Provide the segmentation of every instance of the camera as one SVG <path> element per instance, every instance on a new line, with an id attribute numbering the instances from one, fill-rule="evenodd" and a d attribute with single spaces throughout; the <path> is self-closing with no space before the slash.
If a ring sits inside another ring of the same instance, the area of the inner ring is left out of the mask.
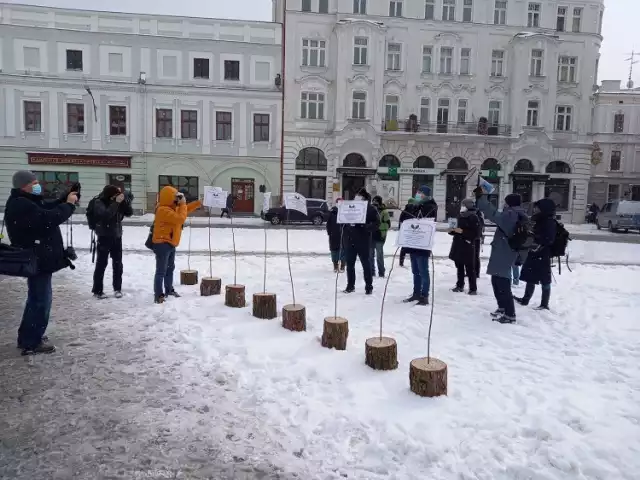
<path id="1" fill-rule="evenodd" d="M 124 199 L 127 203 L 132 203 L 134 198 L 134 196 L 132 192 L 130 191 L 123 191 Z"/>
<path id="2" fill-rule="evenodd" d="M 75 182 L 71 187 L 69 191 L 69 193 L 76 193 L 77 195 L 78 201 L 80 201 L 81 195 L 81 186 L 80 182 Z"/>
<path id="3" fill-rule="evenodd" d="M 73 246 L 68 246 L 64 251 L 64 257 L 66 262 L 68 266 L 71 270 L 75 270 L 75 267 L 72 262 L 77 260 L 77 254 Z"/>

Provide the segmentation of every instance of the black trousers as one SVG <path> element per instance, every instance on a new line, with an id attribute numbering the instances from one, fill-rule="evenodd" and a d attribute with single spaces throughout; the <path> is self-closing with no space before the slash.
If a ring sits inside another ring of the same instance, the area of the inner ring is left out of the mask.
<path id="1" fill-rule="evenodd" d="M 98 237 L 96 251 L 97 257 L 93 281 L 93 286 L 92 293 L 97 294 L 104 293 L 104 275 L 108 264 L 109 258 L 111 256 L 113 272 L 113 291 L 121 291 L 122 285 L 123 266 L 122 259 L 122 241 L 121 237 L 117 238 L 109 237 Z"/>
<path id="2" fill-rule="evenodd" d="M 480 238 L 475 241 L 475 270 L 476 278 L 480 277 L 481 268 L 480 259 L 481 247 L 483 243 L 483 237 Z"/>
<path id="3" fill-rule="evenodd" d="M 469 284 L 469 291 L 477 291 L 477 276 L 475 268 L 476 260 L 475 255 L 469 255 L 468 258 L 463 259 L 466 261 L 455 262 L 457 270 L 457 281 L 456 286 L 459 288 L 464 288 L 465 282 L 465 271 L 468 278 Z"/>
<path id="4" fill-rule="evenodd" d="M 347 288 L 354 288 L 356 279 L 355 268 L 356 259 L 359 258 L 362 265 L 365 284 L 365 288 L 372 288 L 373 282 L 370 257 L 370 245 L 368 242 L 364 242 L 353 245 L 348 245 L 346 252 Z"/>
<path id="5" fill-rule="evenodd" d="M 506 316 L 515 318 L 516 314 L 515 309 L 515 305 L 511 289 L 511 279 L 503 277 L 493 276 L 491 278 L 494 295 L 498 304 L 498 308 L 504 311 Z"/>
<path id="6" fill-rule="evenodd" d="M 406 255 L 407 255 L 406 248 L 402 247 L 400 251 L 399 260 L 400 267 L 401 266 L 403 266 L 405 261 Z"/>

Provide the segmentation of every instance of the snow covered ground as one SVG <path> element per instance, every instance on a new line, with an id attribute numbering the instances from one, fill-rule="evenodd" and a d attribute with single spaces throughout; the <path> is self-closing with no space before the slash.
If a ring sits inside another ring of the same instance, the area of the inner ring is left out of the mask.
<path id="1" fill-rule="evenodd" d="M 349 319 L 350 333 L 346 352 L 328 350 L 319 346 L 323 317 L 333 314 L 334 277 L 327 258 L 297 257 L 291 260 L 297 300 L 307 307 L 308 332 L 293 333 L 281 328 L 280 320 L 254 320 L 250 307 L 238 310 L 225 308 L 222 297 L 201 298 L 197 287 L 179 287 L 184 296 L 161 305 L 151 305 L 153 256 L 128 252 L 125 256 L 125 298 L 95 302 L 89 294 L 92 270 L 88 255 L 82 254 L 76 271 L 63 271 L 55 277 L 54 318 L 49 334 L 60 351 L 50 356 L 20 358 L 13 344 L 24 289 L 23 282 L 1 278 L 0 363 L 0 478 L 94 479 L 99 478 L 287 479 L 508 480 L 637 480 L 640 467 L 640 378 L 638 374 L 640 329 L 640 267 L 573 264 L 574 273 L 563 272 L 552 292 L 552 313 L 519 307 L 517 325 L 497 325 L 488 315 L 495 307 L 488 277 L 481 278 L 478 298 L 450 292 L 456 274 L 449 260 L 435 261 L 435 307 L 432 354 L 449 366 L 449 397 L 421 399 L 408 390 L 408 362 L 426 354 L 428 308 L 408 306 L 400 301 L 412 290 L 409 270 L 394 268 L 387 295 L 383 332 L 398 341 L 400 367 L 394 372 L 374 372 L 364 365 L 364 340 L 377 334 L 384 281 L 377 278 L 373 297 L 364 296 L 360 277 L 355 295 L 338 294 L 338 314 Z M 291 302 L 286 257 L 268 257 L 267 291 L 278 293 L 278 306 Z M 238 282 L 246 285 L 248 302 L 252 293 L 262 291 L 262 257 L 245 255 L 238 258 Z M 580 247 L 583 260 L 594 262 L 640 256 L 640 246 L 590 247 L 593 241 Z M 321 232 L 291 232 L 291 249 L 297 252 L 325 252 L 326 240 Z M 237 230 L 237 243 L 246 251 L 262 249 L 262 232 Z M 233 256 L 215 256 L 213 274 L 233 283 Z M 209 275 L 209 259 L 201 254 L 188 259 L 201 276 Z M 284 232 L 269 232 L 269 251 L 282 252 Z M 124 242 L 139 248 L 144 232 L 127 227 Z M 225 231 L 216 238 L 216 249 L 229 249 L 231 232 Z M 207 247 L 194 228 L 193 246 Z M 177 258 L 177 270 L 187 268 L 187 255 Z M 446 237 L 438 238 L 440 254 L 446 253 Z"/>

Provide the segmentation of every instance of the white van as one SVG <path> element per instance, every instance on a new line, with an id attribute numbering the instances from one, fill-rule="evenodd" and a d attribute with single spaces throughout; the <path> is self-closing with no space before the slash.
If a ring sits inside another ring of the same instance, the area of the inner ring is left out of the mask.
<path id="1" fill-rule="evenodd" d="M 624 200 L 606 203 L 598 214 L 596 221 L 597 228 L 600 229 L 604 227 L 608 228 L 612 232 L 617 232 L 621 230 L 626 233 L 630 230 L 636 230 L 640 232 L 640 201 L 633 201 Z"/>

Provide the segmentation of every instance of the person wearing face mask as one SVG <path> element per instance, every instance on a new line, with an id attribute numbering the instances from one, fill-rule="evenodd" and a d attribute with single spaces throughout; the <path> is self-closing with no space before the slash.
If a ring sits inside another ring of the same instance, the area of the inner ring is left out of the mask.
<path id="1" fill-rule="evenodd" d="M 44 201 L 41 187 L 35 174 L 29 171 L 18 171 L 13 176 L 12 183 L 13 187 L 5 208 L 4 222 L 11 244 L 16 247 L 34 250 L 37 260 L 37 274 L 27 279 L 28 291 L 26 304 L 18 334 L 18 346 L 24 355 L 55 352 L 55 346 L 49 344 L 45 333 L 48 326 L 52 300 L 52 274 L 68 266 L 60 225 L 67 221 L 74 213 L 78 199 L 77 192 L 66 193 L 56 201 Z"/>
<path id="2" fill-rule="evenodd" d="M 376 266 L 377 264 L 379 278 L 383 278 L 385 276 L 384 253 L 384 246 L 386 239 L 387 233 L 391 225 L 390 215 L 385 206 L 381 196 L 375 196 L 372 201 L 372 204 L 377 211 L 380 219 L 380 224 L 378 229 L 373 232 L 372 240 L 371 253 L 370 259 L 371 263 L 372 275 L 376 276 Z"/>
<path id="3" fill-rule="evenodd" d="M 412 295 L 404 300 L 405 303 L 417 302 L 418 305 L 429 305 L 429 299 L 430 278 L 429 269 L 429 259 L 431 252 L 427 250 L 407 248 L 406 253 L 410 256 L 413 279 L 413 291 Z M 415 218 L 437 218 L 438 208 L 437 202 L 433 201 L 431 187 L 424 185 L 419 188 L 414 197 L 415 201 L 411 212 Z"/>
<path id="4" fill-rule="evenodd" d="M 104 276 L 110 256 L 112 260 L 113 276 L 112 280 L 114 293 L 116 298 L 121 298 L 123 268 L 122 259 L 122 221 L 124 217 L 131 217 L 133 213 L 130 201 L 125 200 L 125 196 L 117 186 L 107 185 L 94 203 L 93 212 L 96 222 L 95 230 L 97 238 L 97 257 L 93 280 L 92 292 L 97 299 L 106 299 L 103 288 Z"/>
<path id="5" fill-rule="evenodd" d="M 458 219 L 457 227 L 448 231 L 453 237 L 449 258 L 454 261 L 457 269 L 457 284 L 451 291 L 458 292 L 463 292 L 465 283 L 465 270 L 469 285 L 469 295 L 477 295 L 477 278 L 475 269 L 476 257 L 475 252 L 476 242 L 481 234 L 481 229 L 474 201 L 470 199 L 463 200 Z"/>

